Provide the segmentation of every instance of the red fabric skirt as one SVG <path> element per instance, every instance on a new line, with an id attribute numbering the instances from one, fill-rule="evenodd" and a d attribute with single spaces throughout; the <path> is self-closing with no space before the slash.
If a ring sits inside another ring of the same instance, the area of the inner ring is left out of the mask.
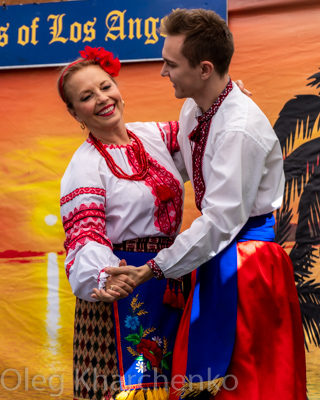
<path id="1" fill-rule="evenodd" d="M 238 295 L 236 337 L 234 349 L 226 378 L 220 392 L 215 396 L 215 400 L 232 400 L 236 399 L 257 400 L 306 400 L 306 372 L 304 340 L 300 308 L 294 278 L 292 262 L 280 245 L 273 242 L 250 241 L 237 243 L 238 261 Z"/>

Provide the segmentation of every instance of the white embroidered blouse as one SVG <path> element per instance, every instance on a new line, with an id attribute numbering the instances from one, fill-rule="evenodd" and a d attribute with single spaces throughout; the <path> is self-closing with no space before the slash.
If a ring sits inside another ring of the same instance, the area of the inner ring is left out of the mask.
<path id="1" fill-rule="evenodd" d="M 89 139 L 81 145 L 75 153 L 61 181 L 61 214 L 66 236 L 65 246 L 67 253 L 65 264 L 68 278 L 73 292 L 77 297 L 90 301 L 95 301 L 91 297 L 94 288 L 104 288 L 107 276 L 103 269 L 108 266 L 118 266 L 120 261 L 113 253 L 111 244 L 141 237 L 175 236 L 181 227 L 184 189 L 182 179 L 178 171 L 184 167 L 176 138 L 180 125 L 173 121 L 168 123 L 131 123 L 126 125 L 142 142 L 148 157 L 150 169 L 146 179 L 142 181 L 135 181 L 120 179 L 113 175 L 103 158 Z M 117 164 L 126 174 L 133 174 L 139 168 L 134 150 L 134 141 L 127 145 L 103 145 Z M 165 202 L 161 201 L 157 193 L 157 187 L 165 182 L 174 194 L 173 199 Z"/>

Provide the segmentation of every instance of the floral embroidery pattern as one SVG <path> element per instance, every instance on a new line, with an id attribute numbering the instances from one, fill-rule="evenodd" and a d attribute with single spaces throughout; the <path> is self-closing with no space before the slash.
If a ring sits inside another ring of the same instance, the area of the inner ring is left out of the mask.
<path id="1" fill-rule="evenodd" d="M 148 312 L 142 308 L 144 303 L 139 301 L 139 294 L 131 298 L 130 306 L 130 315 L 127 315 L 125 321 L 125 326 L 133 332 L 124 338 L 132 345 L 126 348 L 132 356 L 136 358 L 136 368 L 138 373 L 142 373 L 156 369 L 161 373 L 163 368 L 169 370 L 169 359 L 171 364 L 172 351 L 168 351 L 168 341 L 165 337 L 155 336 L 150 339 L 145 338 L 151 333 L 155 332 L 157 328 L 151 327 L 144 329 L 141 320 Z"/>
<path id="2" fill-rule="evenodd" d="M 137 346 L 137 350 L 140 354 L 141 352 L 145 358 L 148 359 L 151 364 L 152 368 L 158 368 L 162 359 L 162 351 L 158 344 L 156 342 L 146 339 L 141 339 L 141 341 Z"/>
<path id="3" fill-rule="evenodd" d="M 147 369 L 145 363 L 142 361 L 138 361 L 136 365 L 136 370 L 137 368 L 138 373 L 143 373 L 147 371 Z"/>
<path id="4" fill-rule="evenodd" d="M 157 343 L 160 347 L 162 344 L 162 339 L 158 336 L 154 337 L 153 336 L 152 340 L 157 342 Z"/>
<path id="5" fill-rule="evenodd" d="M 139 320 L 137 316 L 131 317 L 133 316 L 128 315 L 126 318 L 125 322 L 125 326 L 128 328 L 130 328 L 135 331 L 136 329 L 139 325 Z"/>

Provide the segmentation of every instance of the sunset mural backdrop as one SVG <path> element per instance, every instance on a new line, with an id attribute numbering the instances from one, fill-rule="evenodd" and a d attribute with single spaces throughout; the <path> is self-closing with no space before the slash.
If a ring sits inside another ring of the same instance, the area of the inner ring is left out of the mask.
<path id="1" fill-rule="evenodd" d="M 64 272 L 64 236 L 59 211 L 59 192 L 60 180 L 73 153 L 85 139 L 85 134 L 67 112 L 57 93 L 56 82 L 59 71 L 54 67 L 40 69 L 6 70 L 0 72 L 0 107 L 1 117 L 0 144 L 0 212 L 1 230 L 0 253 L 1 276 L 0 285 L 0 399 L 72 399 L 72 340 L 74 299 Z M 296 189 L 291 189 L 289 205 L 291 216 L 289 223 L 289 235 L 284 243 L 289 255 L 296 244 L 296 229 L 301 211 L 303 191 L 317 169 L 320 131 L 317 117 L 320 112 L 316 102 L 320 89 L 308 84 L 317 80 L 308 78 L 318 73 L 320 66 L 319 48 L 320 38 L 319 24 L 320 16 L 320 5 L 313 1 L 302 2 L 279 0 L 246 1 L 229 0 L 229 25 L 234 35 L 236 50 L 230 73 L 233 80 L 241 78 L 253 93 L 253 99 L 266 114 L 272 125 L 276 127 L 280 112 L 288 109 L 288 103 L 298 95 L 313 96 L 289 112 L 281 134 L 295 122 L 294 141 L 287 145 L 289 156 L 310 141 L 314 153 L 301 152 L 302 156 L 311 157 L 310 161 L 299 158 L 288 166 L 307 165 L 308 171 L 302 179 L 295 178 Z M 124 63 L 117 81 L 125 102 L 125 121 L 161 121 L 178 119 L 182 101 L 174 98 L 171 83 L 160 76 L 161 62 Z M 320 399 L 320 347 L 315 345 L 320 325 L 312 331 L 316 338 L 306 336 L 309 400 Z M 305 235 L 314 251 L 308 278 L 315 285 L 320 284 L 320 264 L 316 225 L 319 218 L 315 210 L 310 218 L 306 212 L 307 221 Z M 198 213 L 194 206 L 192 189 L 188 183 L 183 228 L 187 228 Z M 319 297 L 315 294 L 314 316 L 319 322 Z M 320 184 L 316 179 L 311 191 L 316 199 Z M 317 210 L 317 199 L 307 209 Z M 310 116 L 302 122 L 302 112 Z M 309 234 L 314 227 L 315 234 Z"/>

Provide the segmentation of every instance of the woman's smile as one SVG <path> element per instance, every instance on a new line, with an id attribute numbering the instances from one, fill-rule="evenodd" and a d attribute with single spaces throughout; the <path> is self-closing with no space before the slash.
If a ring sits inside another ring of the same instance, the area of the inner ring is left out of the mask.
<path id="1" fill-rule="evenodd" d="M 102 116 L 105 117 L 110 115 L 113 114 L 113 113 L 115 109 L 115 104 L 111 104 L 101 109 L 97 114 L 98 116 Z"/>

